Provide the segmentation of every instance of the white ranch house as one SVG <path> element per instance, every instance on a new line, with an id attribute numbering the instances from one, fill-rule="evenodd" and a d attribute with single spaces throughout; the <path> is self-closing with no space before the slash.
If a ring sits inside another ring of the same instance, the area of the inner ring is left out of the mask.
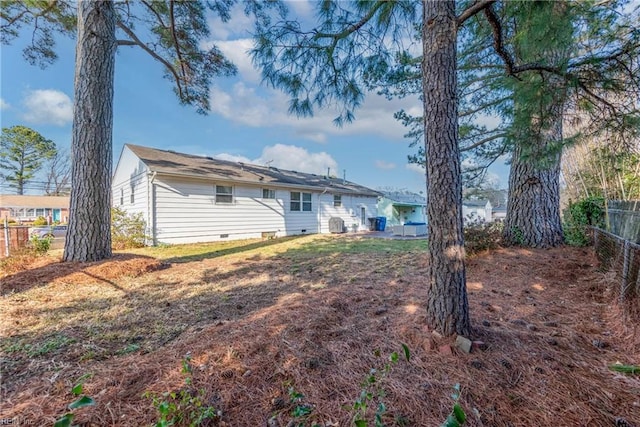
<path id="1" fill-rule="evenodd" d="M 464 219 L 465 224 L 474 223 L 488 223 L 494 220 L 492 213 L 493 208 L 489 200 L 483 199 L 478 200 L 463 200 L 462 205 L 463 221 Z"/>
<path id="2" fill-rule="evenodd" d="M 380 193 L 354 183 L 341 179 L 256 165 L 233 162 L 127 144 L 122 150 L 112 181 L 113 206 L 131 213 L 141 213 L 147 224 L 147 234 L 152 244 L 164 243 L 171 244 L 254 238 L 278 237 L 292 235 L 330 232 L 329 225 L 330 218 L 341 218 L 347 231 L 368 231 L 368 218 L 377 216 L 377 203 Z M 334 232 L 336 220 L 332 221 Z"/>

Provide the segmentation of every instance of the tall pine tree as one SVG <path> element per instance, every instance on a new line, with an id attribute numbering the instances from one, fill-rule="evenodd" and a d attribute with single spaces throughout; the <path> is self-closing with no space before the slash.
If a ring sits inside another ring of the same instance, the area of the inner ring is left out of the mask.
<path id="1" fill-rule="evenodd" d="M 230 20 L 230 10 L 236 0 L 127 2 L 123 1 L 72 1 L 26 2 L 18 0 L 0 1 L 0 39 L 3 44 L 11 43 L 22 31 L 32 30 L 32 43 L 23 50 L 29 62 L 43 66 L 55 60 L 55 35 L 77 33 L 72 150 L 72 174 L 70 219 L 63 259 L 67 261 L 92 261 L 111 257 L 110 224 L 114 69 L 116 48 L 128 46 L 139 48 L 163 66 L 168 79 L 172 80 L 180 103 L 195 106 L 202 114 L 209 110 L 210 96 L 209 86 L 215 76 L 234 74 L 235 68 L 215 45 L 204 50 L 203 43 L 209 35 L 207 11 L 215 13 L 224 21 Z M 270 3 L 248 2 L 245 11 L 255 16 L 257 21 L 266 17 L 265 10 Z"/>

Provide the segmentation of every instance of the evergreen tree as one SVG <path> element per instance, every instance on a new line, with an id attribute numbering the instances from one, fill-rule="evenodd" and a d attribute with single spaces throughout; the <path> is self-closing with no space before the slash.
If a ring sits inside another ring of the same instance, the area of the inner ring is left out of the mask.
<path id="1" fill-rule="evenodd" d="M 56 147 L 54 142 L 45 138 L 39 133 L 34 130 L 24 126 L 14 126 L 10 128 L 3 128 L 0 140 L 0 177 L 5 179 L 9 184 L 20 195 L 24 194 L 25 185 L 34 178 L 36 174 L 41 168 L 45 161 L 55 156 L 56 152 Z"/>
<path id="2" fill-rule="evenodd" d="M 467 179 L 481 178 L 487 166 L 506 153 L 511 153 L 510 193 L 505 240 L 539 247 L 554 246 L 562 241 L 559 208 L 559 176 L 561 153 L 564 146 L 585 136 L 598 137 L 615 134 L 619 149 L 628 149 L 628 145 L 640 128 L 636 99 L 640 99 L 640 72 L 639 67 L 640 37 L 637 12 L 623 13 L 626 1 L 592 2 L 510 1 L 495 3 L 483 10 L 486 19 L 472 19 L 462 30 L 458 59 L 461 155 L 473 158 L 465 172 Z M 415 81 L 415 58 L 406 58 L 396 69 L 378 78 L 377 85 L 386 93 L 396 94 L 415 87 L 406 83 Z M 396 116 L 411 128 L 408 137 L 417 138 L 423 135 L 420 120 L 400 111 Z M 500 125 L 492 129 L 476 124 L 486 115 L 502 118 Z M 566 123 L 579 124 L 580 132 L 567 136 L 563 129 Z M 424 151 L 420 151 L 409 160 L 420 163 L 424 161 Z"/>
<path id="3" fill-rule="evenodd" d="M 217 76 L 233 74 L 236 70 L 215 45 L 205 50 L 201 43 L 209 34 L 206 14 L 208 10 L 218 14 L 226 22 L 230 17 L 230 10 L 236 0 L 184 1 L 77 1 L 77 11 L 73 2 L 60 0 L 24 2 L 19 0 L 0 1 L 0 40 L 5 44 L 12 42 L 24 27 L 32 30 L 32 44 L 24 50 L 27 61 L 43 66 L 56 59 L 54 44 L 56 33 L 72 34 L 77 29 L 77 38 L 72 148 L 72 180 L 70 218 L 63 259 L 67 261 L 91 261 L 111 257 L 110 222 L 110 194 L 112 155 L 113 80 L 116 48 L 120 46 L 130 46 L 139 48 L 162 64 L 181 103 L 194 106 L 203 114 L 209 109 L 209 87 L 212 79 Z M 246 12 L 254 14 L 258 20 L 265 17 L 264 10 L 269 4 L 247 1 Z"/>
<path id="4" fill-rule="evenodd" d="M 428 285 L 428 318 L 431 326 L 446 335 L 457 334 L 468 335 L 471 331 L 466 290 L 462 226 L 462 192 L 458 138 L 458 119 L 456 85 L 456 50 L 458 28 L 493 1 L 468 2 L 456 15 L 455 1 L 362 1 L 342 2 L 324 1 L 317 4 L 317 27 L 305 30 L 299 22 L 286 19 L 258 29 L 256 48 L 253 52 L 255 62 L 261 67 L 266 81 L 291 95 L 290 111 L 300 115 L 311 115 L 314 109 L 337 103 L 343 108 L 335 121 L 339 126 L 354 119 L 354 111 L 361 103 L 371 81 L 392 71 L 396 62 L 412 56 L 411 52 L 420 51 L 420 60 L 413 63 L 422 70 L 417 76 L 424 107 L 424 139 L 426 160 L 430 247 Z"/>

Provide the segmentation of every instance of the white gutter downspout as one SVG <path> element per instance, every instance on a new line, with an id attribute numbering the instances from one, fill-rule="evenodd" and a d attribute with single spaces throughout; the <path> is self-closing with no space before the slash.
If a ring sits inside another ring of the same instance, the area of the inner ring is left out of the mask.
<path id="1" fill-rule="evenodd" d="M 154 181 L 158 172 L 153 171 L 152 174 L 148 175 L 148 225 L 149 223 L 151 241 L 153 246 L 157 246 L 156 235 L 155 212 L 156 199 L 155 201 L 155 186 Z"/>
<path id="2" fill-rule="evenodd" d="M 325 186 L 323 192 L 318 195 L 318 216 L 317 214 L 318 222 L 318 233 L 322 235 L 322 211 L 321 213 L 322 206 L 322 202 L 321 197 L 328 191 L 328 187 Z"/>

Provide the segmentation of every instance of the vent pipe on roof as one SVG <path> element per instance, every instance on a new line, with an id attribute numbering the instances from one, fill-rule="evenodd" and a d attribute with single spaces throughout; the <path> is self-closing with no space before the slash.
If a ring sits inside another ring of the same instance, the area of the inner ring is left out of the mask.
<path id="1" fill-rule="evenodd" d="M 343 169 L 343 184 L 346 184 L 346 169 Z"/>
<path id="2" fill-rule="evenodd" d="M 330 167 L 328 167 L 327 170 L 327 179 L 331 178 L 330 177 Z"/>

